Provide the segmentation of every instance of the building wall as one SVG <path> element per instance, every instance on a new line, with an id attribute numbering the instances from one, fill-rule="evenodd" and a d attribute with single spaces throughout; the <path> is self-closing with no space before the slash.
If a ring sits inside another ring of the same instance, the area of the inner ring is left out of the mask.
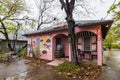
<path id="1" fill-rule="evenodd" d="M 5 53 L 9 52 L 9 51 L 6 41 L 0 41 L 0 49 L 1 47 L 0 52 Z"/>
<path id="2" fill-rule="evenodd" d="M 0 43 L 0 52 L 5 53 L 9 52 L 9 49 L 6 41 L 5 40 L 1 40 Z M 17 49 L 16 50 L 21 48 L 28 42 L 26 41 L 20 41 L 16 42 L 16 47 Z M 11 42 L 13 42 L 12 40 Z"/>
<path id="3" fill-rule="evenodd" d="M 52 37 L 49 35 L 44 35 L 40 36 L 38 35 L 34 35 L 36 36 L 32 36 L 28 37 L 28 44 L 31 45 L 32 45 L 33 49 L 33 51 L 36 55 L 37 53 L 41 59 L 53 60 L 52 59 Z M 28 56 L 32 56 L 32 53 L 31 55 L 29 51 L 31 50 L 30 49 L 30 45 L 29 47 L 28 45 Z M 37 39 L 39 39 L 40 43 L 38 47 L 37 48 L 38 43 L 37 45 Z M 39 52 L 37 52 L 37 49 L 39 49 Z"/>
<path id="4" fill-rule="evenodd" d="M 41 35 L 39 34 L 28 36 L 28 43 L 29 45 L 32 44 L 34 52 L 36 53 L 36 39 L 39 38 L 40 40 L 40 50 L 39 54 L 41 59 L 54 60 L 55 57 L 54 54 L 55 56 L 54 52 L 56 44 L 55 39 L 55 37 L 59 35 L 59 34 L 63 34 L 67 36 L 68 36 L 68 34 L 67 30 L 62 30 L 64 31 L 53 32 L 46 34 Z M 99 26 L 84 27 L 78 28 L 80 27 L 75 27 L 75 34 L 79 33 L 77 32 L 85 31 L 89 31 L 95 33 L 97 36 L 96 35 L 97 39 L 97 52 L 94 53 L 97 53 L 98 57 L 97 56 L 98 62 L 98 64 L 101 65 L 102 59 L 102 38 L 101 25 L 97 25 Z M 68 56 L 69 54 L 69 61 L 71 61 L 70 46 L 67 41 L 68 40 L 66 40 L 63 38 L 62 42 L 63 40 L 62 44 L 67 45 L 66 48 L 65 52 L 67 53 L 64 55 Z M 29 54 L 30 48 L 29 46 L 28 49 L 28 56 L 31 56 L 31 54 Z M 49 39 L 49 41 L 47 44 L 47 40 Z M 83 45 L 83 39 L 81 40 L 82 42 Z M 82 45 L 82 49 L 83 51 L 83 47 Z"/>
<path id="5" fill-rule="evenodd" d="M 85 31 L 89 31 L 95 33 L 97 35 L 96 38 L 97 42 L 96 40 L 97 43 L 96 44 L 97 48 L 96 46 L 97 50 L 96 52 L 92 52 L 92 54 L 97 54 L 97 63 L 98 65 L 102 65 L 102 40 L 103 42 L 102 37 L 102 30 L 101 25 L 96 25 L 98 26 L 85 27 L 80 27 L 82 28 L 76 27 L 75 26 L 75 31 L 76 35 L 78 32 Z M 82 44 L 84 43 L 82 38 L 81 42 L 82 40 Z M 82 51 L 84 47 L 83 46 L 81 47 L 82 49 Z M 91 47 L 92 47 L 92 46 L 91 45 Z"/>
<path id="6" fill-rule="evenodd" d="M 42 35 L 36 34 L 38 35 L 34 35 L 28 36 L 28 43 L 29 47 L 28 45 L 28 51 L 27 49 L 28 53 L 27 56 L 32 56 L 30 57 L 34 56 L 30 53 L 30 46 L 32 43 L 33 49 L 35 54 L 39 54 L 39 57 L 42 59 L 50 60 L 54 60 L 55 56 L 56 44 L 56 39 L 55 41 L 56 36 L 60 35 L 61 34 L 62 34 L 66 35 L 67 31 L 58 31 L 60 32 L 55 32 Z M 65 45 L 65 56 L 68 56 L 69 52 L 67 48 L 68 48 L 68 43 L 65 43 L 68 41 L 67 38 L 60 38 L 63 40 L 61 40 L 63 45 Z M 36 41 L 38 37 L 40 41 L 39 52 L 40 53 L 36 53 L 36 47 L 37 49 L 36 45 L 37 45 Z M 44 53 L 45 52 L 47 53 Z"/>

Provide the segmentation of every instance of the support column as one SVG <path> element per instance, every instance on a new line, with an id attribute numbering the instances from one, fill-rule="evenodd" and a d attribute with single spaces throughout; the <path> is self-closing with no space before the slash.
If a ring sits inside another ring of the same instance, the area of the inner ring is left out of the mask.
<path id="1" fill-rule="evenodd" d="M 102 66 L 102 39 L 101 26 L 98 30 L 97 43 L 97 55 L 98 53 L 97 58 L 97 64 L 101 66 Z"/>
<path id="2" fill-rule="evenodd" d="M 52 38 L 52 60 L 56 59 L 55 58 L 55 54 L 56 42 L 55 38 Z"/>
<path id="3" fill-rule="evenodd" d="M 102 65 L 102 41 L 98 41 L 97 44 L 97 54 L 98 52 L 97 59 L 97 63 L 98 65 Z"/>
<path id="4" fill-rule="evenodd" d="M 70 42 L 69 44 L 69 62 L 71 62 L 71 53 L 70 46 Z"/>

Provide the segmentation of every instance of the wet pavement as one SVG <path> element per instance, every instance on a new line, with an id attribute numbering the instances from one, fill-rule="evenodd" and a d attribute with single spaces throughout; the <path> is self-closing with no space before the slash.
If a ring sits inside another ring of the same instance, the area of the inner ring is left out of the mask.
<path id="1" fill-rule="evenodd" d="M 104 51 L 103 56 L 104 54 L 104 57 L 103 62 L 104 62 L 106 66 L 103 66 L 103 71 L 102 75 L 99 80 L 120 80 L 120 51 Z"/>
<path id="2" fill-rule="evenodd" d="M 29 62 L 28 60 L 21 60 L 13 63 L 7 64 L 0 63 L 0 80 L 73 80 L 72 78 L 66 77 L 58 74 L 53 71 L 52 72 L 53 68 L 52 66 L 49 66 L 46 64 L 43 65 L 38 67 L 34 67 L 29 65 L 28 66 Z M 75 78 L 74 80 L 76 80 Z"/>
<path id="3" fill-rule="evenodd" d="M 28 63 L 28 60 L 21 60 L 16 62 L 12 62 L 12 63 L 0 63 L 0 80 L 16 80 L 15 78 L 18 77 L 18 78 L 22 75 L 27 71 L 31 70 L 31 67 L 25 64 Z M 21 78 L 21 79 L 23 79 Z M 18 80 L 18 79 L 17 80 Z"/>
<path id="4" fill-rule="evenodd" d="M 45 64 L 39 67 L 31 67 L 30 65 L 26 64 L 26 63 L 30 62 L 27 60 L 21 60 L 10 64 L 6 64 L 0 63 L 0 80 L 76 80 L 78 79 L 73 79 L 68 77 L 57 74 L 53 71 L 52 70 L 53 67 L 51 66 L 49 66 Z M 104 51 L 104 54 L 103 52 L 104 57 L 103 61 L 106 65 L 107 66 L 103 66 L 103 72 L 99 79 L 97 80 L 120 80 L 120 51 Z"/>

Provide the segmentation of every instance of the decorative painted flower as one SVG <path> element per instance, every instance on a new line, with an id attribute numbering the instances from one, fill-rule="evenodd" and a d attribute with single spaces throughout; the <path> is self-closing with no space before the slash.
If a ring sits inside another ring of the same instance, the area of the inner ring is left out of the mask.
<path id="1" fill-rule="evenodd" d="M 52 40 L 48 39 L 47 38 L 46 43 L 50 43 L 51 41 Z"/>
<path id="2" fill-rule="evenodd" d="M 47 51 L 45 50 L 42 51 L 43 54 L 47 54 Z"/>

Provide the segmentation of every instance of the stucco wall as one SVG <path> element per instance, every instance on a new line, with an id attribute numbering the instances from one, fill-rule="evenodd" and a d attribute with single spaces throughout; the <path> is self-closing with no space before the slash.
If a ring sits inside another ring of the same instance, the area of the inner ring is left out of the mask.
<path id="1" fill-rule="evenodd" d="M 46 35 L 38 36 L 40 35 L 36 35 L 34 36 L 29 36 L 28 39 L 28 44 L 33 46 L 34 53 L 40 55 L 38 56 L 42 59 L 52 60 L 52 37 L 50 35 Z M 37 47 L 37 39 L 39 39 L 40 43 L 39 50 L 38 54 L 36 49 L 38 48 Z M 30 47 L 28 47 L 28 52 L 28 56 L 32 56 L 29 52 L 30 51 Z"/>
<path id="2" fill-rule="evenodd" d="M 39 51 L 40 57 L 41 59 L 54 60 L 55 57 L 54 54 L 55 56 L 54 51 L 56 46 L 55 37 L 59 35 L 59 34 L 63 34 L 67 36 L 68 36 L 68 34 L 67 30 L 63 30 L 63 31 L 52 32 L 50 33 L 41 35 L 39 34 L 28 36 L 28 44 L 31 44 L 32 43 L 34 50 L 35 53 L 36 51 L 36 39 L 39 38 L 40 40 L 40 53 Z M 101 65 L 102 55 L 102 38 L 101 25 L 96 25 L 98 26 L 80 27 L 82 28 L 76 27 L 75 28 L 75 34 L 76 34 L 82 31 L 88 31 L 92 32 L 96 34 L 97 44 L 97 52 L 94 52 L 98 54 L 97 60 L 98 58 L 98 64 Z M 66 46 L 65 52 L 66 54 L 64 55 L 69 56 L 69 61 L 71 61 L 70 46 L 68 42 L 67 38 L 63 38 L 62 43 L 62 44 Z M 49 43 L 45 42 L 47 41 L 48 38 L 50 41 Z M 28 55 L 29 53 L 30 48 L 28 46 Z M 82 44 L 84 44 L 83 42 L 83 38 L 82 40 L 81 38 Z M 44 49 L 47 53 L 43 53 Z M 82 46 L 82 51 L 84 47 L 85 46 Z"/>
<path id="3" fill-rule="evenodd" d="M 102 30 L 101 25 L 96 25 L 98 26 L 85 27 L 80 27 L 82 28 L 76 27 L 75 28 L 75 32 L 76 34 L 82 31 L 89 31 L 95 33 L 97 35 L 96 38 L 97 42 L 96 40 L 97 45 L 96 43 L 97 46 L 96 49 L 97 47 L 97 51 L 96 52 L 92 52 L 92 54 L 97 54 L 97 63 L 98 65 L 102 65 L 102 40 L 103 42 L 102 35 Z M 84 47 L 82 45 L 82 51 Z M 83 39 L 81 40 L 82 42 L 83 45 Z"/>

